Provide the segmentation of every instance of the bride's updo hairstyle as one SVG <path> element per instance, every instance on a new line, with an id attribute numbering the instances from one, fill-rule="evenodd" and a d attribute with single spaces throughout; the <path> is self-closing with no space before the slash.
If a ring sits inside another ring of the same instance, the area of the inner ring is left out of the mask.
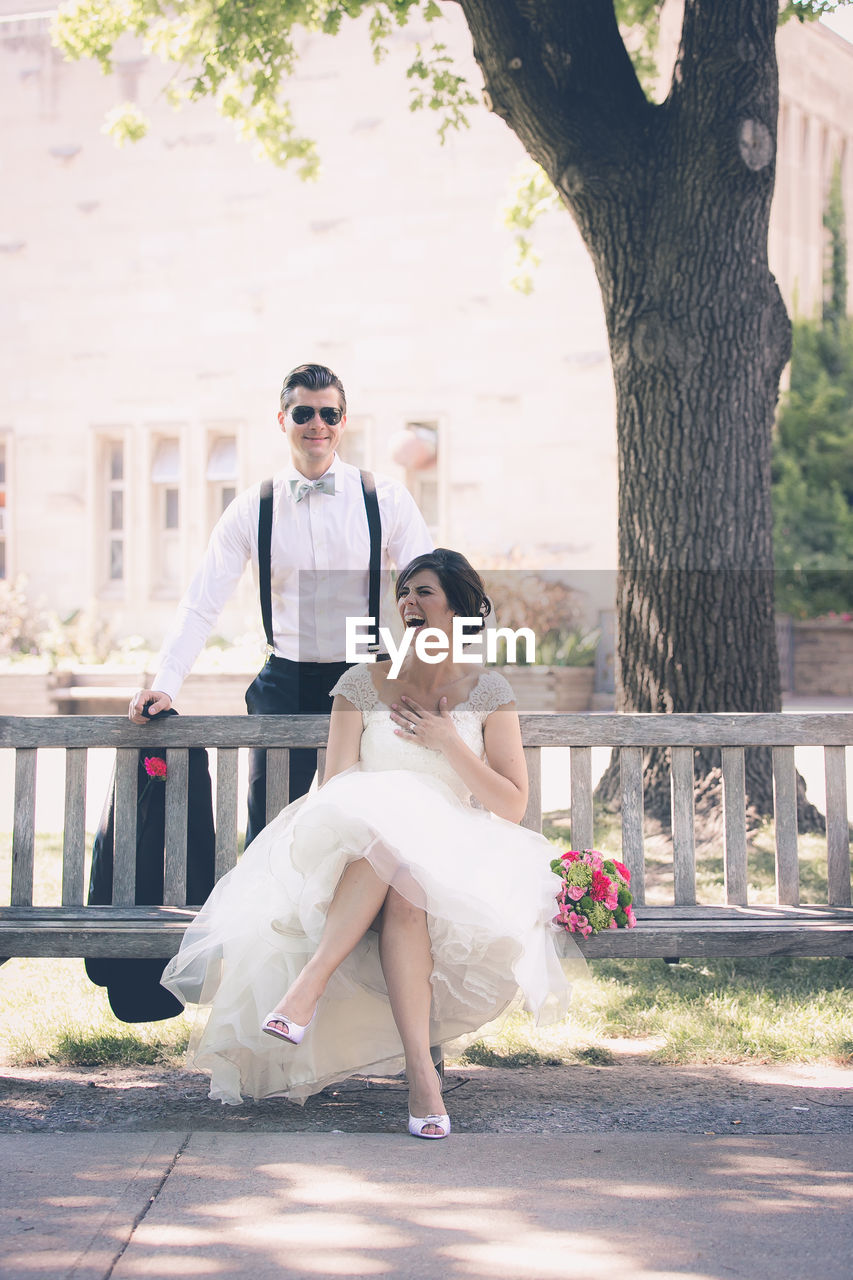
<path id="1" fill-rule="evenodd" d="M 396 597 L 399 601 L 401 592 L 411 577 L 422 570 L 430 570 L 435 573 L 446 596 L 450 607 L 457 616 L 481 619 L 481 626 L 485 625 L 485 619 L 491 610 L 491 602 L 486 594 L 482 578 L 462 554 L 446 548 L 437 548 L 432 552 L 416 557 L 400 573 L 395 586 Z"/>

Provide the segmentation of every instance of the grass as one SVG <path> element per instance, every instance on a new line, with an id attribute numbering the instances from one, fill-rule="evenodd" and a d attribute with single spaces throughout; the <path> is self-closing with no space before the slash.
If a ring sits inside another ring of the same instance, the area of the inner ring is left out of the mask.
<path id="1" fill-rule="evenodd" d="M 593 962 L 594 990 L 580 1013 L 605 1037 L 654 1038 L 659 1042 L 652 1055 L 656 1060 L 671 1063 L 756 1060 L 782 1062 L 831 1061 L 853 1063 L 853 1007 L 849 998 L 853 963 L 842 958 L 774 957 L 744 960 L 725 959 L 686 961 L 671 966 L 660 960 L 632 961 L 606 960 Z"/>
<path id="2" fill-rule="evenodd" d="M 485 1037 L 470 1045 L 459 1061 L 487 1065 L 518 1066 L 568 1064 L 606 1065 L 615 1059 L 609 1043 L 630 1039 L 633 1049 L 645 1048 L 649 1060 L 668 1064 L 756 1062 L 828 1062 L 853 1065 L 853 1003 L 850 998 L 853 961 L 841 958 L 778 957 L 757 959 L 684 961 L 672 966 L 661 960 L 591 960 L 589 978 L 575 984 L 569 1019 L 554 1027 L 539 1030 L 524 1015 L 513 1015 L 497 1035 Z"/>
<path id="3" fill-rule="evenodd" d="M 652 1060 L 670 1063 L 769 1062 L 832 1062 L 853 1065 L 853 960 L 781 957 L 745 960 L 696 960 L 668 966 L 664 961 L 599 960 L 590 962 L 589 977 L 576 983 L 569 1019 L 555 1026 L 538 1030 L 526 1016 L 514 1013 L 496 1034 L 480 1037 L 456 1061 L 519 1067 L 578 1063 L 609 1065 L 619 1041 L 629 1040 Z M 104 990 L 89 983 L 80 960 L 14 958 L 0 968 L 0 1058 L 8 1065 L 181 1065 L 192 1022 L 186 1015 L 165 1022 L 129 1025 L 118 1021 L 109 1008 Z M 60 843 L 56 836 L 38 836 L 34 900 L 45 904 L 59 900 Z M 753 840 L 750 856 L 751 901 L 772 901 L 773 867 L 772 828 L 763 828 Z M 825 839 L 801 837 L 801 879 L 804 899 L 819 900 L 826 893 Z M 666 901 L 669 874 L 665 839 L 650 839 L 647 879 L 651 901 Z M 722 860 L 714 851 L 698 856 L 698 883 L 702 902 L 722 901 Z M 618 825 L 596 834 L 597 846 L 618 855 Z M 10 843 L 7 839 L 0 854 L 0 878 Z M 557 834 L 559 846 L 568 847 L 567 837 Z"/>
<path id="4" fill-rule="evenodd" d="M 0 1061 L 11 1066 L 181 1065 L 189 1038 L 191 1018 L 186 1015 L 160 1023 L 123 1024 L 111 1013 L 105 989 L 93 985 L 86 976 L 82 959 L 17 958 L 0 965 Z M 61 837 L 54 834 L 37 835 L 34 874 L 34 901 L 41 905 L 55 905 L 61 901 Z M 0 843 L 0 883 L 6 887 L 10 884 L 11 838 L 7 836 Z M 86 844 L 91 850 L 91 835 Z"/>
<path id="5" fill-rule="evenodd" d="M 116 1019 L 109 1006 L 105 989 L 93 985 L 86 976 L 82 960 L 13 958 L 0 968 L 0 1017 L 2 1062 L 11 1066 L 180 1065 L 187 1046 L 191 1019 L 185 1015 L 164 1022 L 127 1024 Z"/>

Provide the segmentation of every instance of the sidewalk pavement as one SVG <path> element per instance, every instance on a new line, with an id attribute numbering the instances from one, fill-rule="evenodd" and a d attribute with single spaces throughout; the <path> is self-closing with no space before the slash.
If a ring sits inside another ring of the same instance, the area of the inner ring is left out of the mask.
<path id="1" fill-rule="evenodd" d="M 0 1137 L 0 1271 L 6 1280 L 119 1280 L 209 1276 L 222 1280 L 372 1276 L 434 1280 L 626 1280 L 732 1279 L 755 1280 L 850 1280 L 853 1246 L 853 1147 L 848 1134 L 727 1137 L 681 1134 L 462 1134 L 437 1143 L 379 1134 L 109 1133 L 11 1134 Z"/>

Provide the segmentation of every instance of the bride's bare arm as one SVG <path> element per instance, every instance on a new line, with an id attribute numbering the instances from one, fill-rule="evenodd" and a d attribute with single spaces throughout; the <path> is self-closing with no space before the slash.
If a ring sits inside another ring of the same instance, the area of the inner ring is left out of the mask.
<path id="1" fill-rule="evenodd" d="M 324 775 L 323 779 L 324 783 L 334 776 L 355 765 L 359 761 L 360 746 L 363 724 L 361 711 L 341 695 L 336 695 L 333 701 Z"/>
<path id="2" fill-rule="evenodd" d="M 484 742 L 488 765 L 492 774 L 497 776 L 501 784 L 506 783 L 512 790 L 502 787 L 507 797 L 509 812 L 503 812 L 492 806 L 478 794 L 478 799 L 500 816 L 514 822 L 520 822 L 527 808 L 529 783 L 518 715 L 515 706 L 504 705 L 490 714 L 484 724 Z M 476 763 L 481 766 L 485 763 L 474 757 Z"/>
<path id="3" fill-rule="evenodd" d="M 399 726 L 398 733 L 405 734 L 407 725 L 415 723 L 417 742 L 442 752 L 478 801 L 498 816 L 519 823 L 527 807 L 528 779 L 518 716 L 514 705 L 505 704 L 486 717 L 483 728 L 486 760 L 482 760 L 460 739 L 452 718 L 445 708 L 446 699 L 442 699 L 438 715 L 431 714 L 412 699 L 403 694 L 400 704 L 393 704 L 392 717 Z"/>

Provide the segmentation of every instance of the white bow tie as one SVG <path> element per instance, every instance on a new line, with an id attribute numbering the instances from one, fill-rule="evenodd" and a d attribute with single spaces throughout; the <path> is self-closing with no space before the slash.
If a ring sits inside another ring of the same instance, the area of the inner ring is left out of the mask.
<path id="1" fill-rule="evenodd" d="M 314 481 L 306 479 L 291 479 L 289 482 L 292 495 L 296 503 L 300 502 L 314 490 L 334 496 L 336 491 L 334 474 L 327 474 Z"/>

